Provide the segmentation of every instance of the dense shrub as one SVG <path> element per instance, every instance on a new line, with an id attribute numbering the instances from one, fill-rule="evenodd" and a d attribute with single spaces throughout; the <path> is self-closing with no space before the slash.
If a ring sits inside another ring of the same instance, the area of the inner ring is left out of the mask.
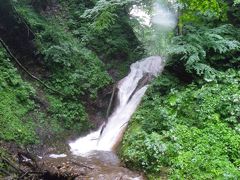
<path id="1" fill-rule="evenodd" d="M 219 74 L 216 81 L 209 83 L 199 81 L 185 87 L 183 86 L 172 88 L 170 92 L 165 95 L 161 95 L 161 86 L 156 86 L 162 77 L 160 77 L 153 83 L 154 85 L 149 89 L 148 94 L 143 103 L 133 117 L 130 127 L 126 134 L 122 144 L 121 153 L 123 159 L 128 166 L 144 169 L 147 173 L 160 173 L 166 166 L 169 170 L 169 176 L 173 179 L 214 179 L 218 178 L 231 179 L 236 179 L 240 178 L 239 165 L 240 154 L 238 150 L 240 146 L 239 121 L 240 115 L 240 105 L 239 72 L 234 70 L 229 70 Z"/>
<path id="2" fill-rule="evenodd" d="M 58 90 L 66 95 L 75 96 L 80 96 L 87 95 L 96 98 L 98 90 L 102 88 L 111 82 L 111 79 L 104 68 L 103 64 L 94 52 L 87 48 L 81 43 L 79 39 L 73 37 L 72 33 L 66 29 L 62 26 L 60 21 L 58 18 L 50 17 L 45 17 L 38 14 L 32 9 L 28 7 L 24 4 L 19 3 L 18 10 L 20 14 L 24 16 L 26 20 L 30 23 L 31 27 L 36 31 L 36 43 L 38 47 L 40 54 L 44 55 L 46 64 L 51 72 L 50 83 Z"/>
<path id="3" fill-rule="evenodd" d="M 17 72 L 17 69 L 13 67 L 13 66 L 2 48 L 0 48 L 0 108 L 0 139 L 8 141 L 14 141 L 20 144 L 25 144 L 34 143 L 38 140 L 34 131 L 34 125 L 32 120 L 26 116 L 29 111 L 33 109 L 34 105 L 33 101 L 30 100 L 30 96 L 34 95 L 34 91 L 32 87 L 27 83 L 23 81 Z"/>
<path id="4" fill-rule="evenodd" d="M 193 74 L 202 75 L 208 81 L 213 80 L 218 72 L 217 71 L 219 66 L 222 68 L 227 65 L 232 65 L 238 61 L 239 63 L 238 54 L 240 49 L 240 45 L 238 37 L 240 33 L 238 29 L 233 27 L 232 25 L 223 25 L 214 28 L 210 28 L 203 26 L 185 26 L 185 34 L 176 36 L 172 39 L 172 44 L 173 45 L 169 46 L 168 52 L 172 57 L 169 64 L 179 63 L 184 64 L 186 71 L 187 71 Z"/>
<path id="5" fill-rule="evenodd" d="M 69 29 L 75 37 L 79 38 L 86 46 L 94 51 L 104 62 L 108 63 L 112 61 L 113 65 L 121 61 L 126 62 L 120 64 L 123 65 L 129 61 L 132 62 L 140 59 L 144 51 L 144 49 L 140 47 L 141 45 L 134 32 L 129 22 L 129 16 L 128 11 L 130 4 L 134 1 L 130 0 L 117 1 L 115 0 L 106 1 L 108 0 L 90 1 L 86 1 L 84 0 L 78 1 L 75 0 L 70 2 L 60 2 L 68 11 L 68 15 L 66 19 Z"/>
<path id="6" fill-rule="evenodd" d="M 88 121 L 88 116 L 85 109 L 83 105 L 82 106 L 79 102 L 75 102 L 73 101 L 69 102 L 68 100 L 58 99 L 53 96 L 49 96 L 48 99 L 50 103 L 49 114 L 50 112 L 51 116 L 52 119 L 57 121 L 63 129 L 70 130 L 74 130 L 77 132 L 83 132 L 89 129 L 90 125 Z"/>

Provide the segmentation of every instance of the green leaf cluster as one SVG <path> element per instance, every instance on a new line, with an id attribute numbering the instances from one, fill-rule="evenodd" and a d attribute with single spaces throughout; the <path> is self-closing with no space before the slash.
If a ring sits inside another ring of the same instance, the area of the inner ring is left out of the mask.
<path id="1" fill-rule="evenodd" d="M 9 160 L 10 158 L 12 162 L 13 160 L 14 162 L 13 157 L 11 157 L 8 150 L 2 147 L 0 147 L 0 160 L 1 158 L 0 164 L 0 168 L 6 170 L 7 172 L 11 172 L 11 176 L 16 179 L 17 179 L 17 176 L 16 171 L 12 166 L 7 163 L 8 162 L 3 161 L 3 158 L 7 158 Z M 5 175 L 2 171 L 0 174 L 0 178 L 3 179 L 5 178 Z"/>
<path id="2" fill-rule="evenodd" d="M 15 69 L 6 55 L 5 51 L 0 46 L 0 107 L 0 139 L 7 141 L 13 141 L 19 144 L 29 144 L 37 142 L 37 138 L 36 134 L 34 130 L 34 124 L 32 120 L 26 116 L 34 107 L 34 103 L 30 98 L 34 95 L 34 91 L 32 87 L 27 83 L 23 81 L 18 73 L 16 67 Z"/>
<path id="3" fill-rule="evenodd" d="M 49 112 L 50 115 L 52 119 L 52 121 L 56 121 L 61 127 L 62 128 L 66 130 L 73 130 L 77 132 L 83 132 L 87 131 L 90 127 L 90 123 L 88 121 L 88 116 L 87 114 L 84 106 L 78 102 L 71 101 L 57 98 L 53 96 L 48 96 L 48 99 L 50 103 Z"/>
<path id="4" fill-rule="evenodd" d="M 195 0 L 179 0 L 178 2 L 180 3 L 179 8 L 181 15 L 179 21 L 179 25 L 181 26 L 185 24 L 186 23 L 193 22 L 198 23 L 202 21 L 211 20 L 222 20 L 222 21 L 227 19 L 227 7 L 228 9 L 226 2 L 223 0 L 205 0 L 201 1 Z"/>
<path id="5" fill-rule="evenodd" d="M 240 106 L 239 71 L 229 69 L 228 71 L 219 73 L 214 82 L 208 83 L 197 81 L 187 86 L 181 86 L 179 82 L 173 81 L 170 75 L 165 75 L 158 77 L 148 91 L 147 95 L 144 99 L 142 104 L 134 115 L 129 128 L 125 135 L 121 148 L 120 154 L 127 166 L 142 169 L 146 172 L 155 174 L 156 176 L 161 176 L 167 172 L 169 179 L 238 179 L 240 176 L 239 170 L 240 164 L 240 155 L 239 151 L 240 145 L 239 120 L 240 116 Z M 169 92 L 161 86 L 165 84 Z M 168 83 L 167 78 L 173 83 Z M 174 82 L 178 83 L 177 87 Z"/>
<path id="6" fill-rule="evenodd" d="M 79 97 L 85 95 L 90 96 L 95 98 L 97 94 L 98 90 L 107 85 L 111 82 L 111 79 L 104 68 L 103 64 L 94 52 L 84 46 L 78 39 L 73 37 L 73 35 L 61 26 L 57 18 L 43 17 L 38 14 L 32 9 L 23 4 L 18 6 L 18 10 L 27 20 L 30 24 L 33 29 L 37 32 L 36 43 L 38 47 L 39 51 L 38 53 L 44 56 L 47 66 L 51 72 L 51 83 L 58 91 L 62 92 L 66 95 L 75 96 Z"/>
<path id="7" fill-rule="evenodd" d="M 169 47 L 168 52 L 172 57 L 170 61 L 171 64 L 178 63 L 183 64 L 185 67 L 187 72 L 194 73 L 198 75 L 203 75 L 206 80 L 213 80 L 217 73 L 216 67 L 223 62 L 226 64 L 237 58 L 237 53 L 240 49 L 240 44 L 236 37 L 239 33 L 238 30 L 231 25 L 224 25 L 214 28 L 186 26 L 186 34 L 174 37 L 172 40 L 172 46 Z"/>
<path id="8" fill-rule="evenodd" d="M 70 32 L 85 46 L 94 51 L 101 60 L 107 64 L 111 64 L 113 65 L 117 64 L 120 66 L 123 64 L 130 64 L 127 62 L 132 62 L 140 58 L 145 49 L 141 48 L 141 44 L 134 33 L 132 28 L 129 22 L 129 14 L 130 4 L 134 1 L 130 0 L 118 1 L 114 0 L 110 1 L 103 0 L 94 2 L 90 1 L 83 1 L 62 2 L 61 5 L 65 7 L 68 11 L 68 16 L 64 17 Z M 126 63 L 121 63 L 124 61 Z"/>

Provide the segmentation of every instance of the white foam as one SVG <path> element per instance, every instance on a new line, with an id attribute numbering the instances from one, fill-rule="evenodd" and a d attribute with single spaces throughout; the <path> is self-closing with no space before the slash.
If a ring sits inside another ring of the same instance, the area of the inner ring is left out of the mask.
<path id="1" fill-rule="evenodd" d="M 65 154 L 50 154 L 49 157 L 51 158 L 55 158 L 55 159 L 59 158 L 63 158 L 68 156 Z"/>
<path id="2" fill-rule="evenodd" d="M 118 87 L 119 91 L 118 92 L 118 96 L 119 104 L 116 109 L 113 113 L 109 118 L 105 127 L 102 132 L 102 126 L 96 131 L 91 133 L 84 137 L 82 137 L 73 142 L 70 143 L 71 151 L 74 154 L 83 156 L 94 150 L 111 151 L 115 144 L 120 140 L 128 122 L 139 104 L 143 96 L 149 86 L 145 85 L 139 89 L 138 86 L 141 79 L 147 74 L 151 76 L 156 76 L 163 71 L 163 60 L 158 56 L 153 56 L 140 61 L 139 61 L 131 65 L 131 72 L 123 79 L 119 82 Z"/>

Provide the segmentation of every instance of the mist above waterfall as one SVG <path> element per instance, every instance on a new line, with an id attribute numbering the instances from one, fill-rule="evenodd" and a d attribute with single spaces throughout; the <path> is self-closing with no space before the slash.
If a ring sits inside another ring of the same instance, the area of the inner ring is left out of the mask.
<path id="1" fill-rule="evenodd" d="M 162 1 L 158 0 L 153 3 L 153 4 L 150 11 L 145 10 L 144 7 L 134 5 L 130 13 L 130 15 L 139 20 L 142 25 L 148 26 L 157 25 L 160 30 L 161 28 L 161 31 L 170 31 L 176 27 L 177 23 L 177 19 L 175 11 L 169 7 L 171 3 L 175 3 L 173 1 L 161 0 Z"/>
<path id="2" fill-rule="evenodd" d="M 147 36 L 145 42 L 148 42 L 147 49 L 149 53 L 149 55 L 154 55 L 156 54 L 167 57 L 167 50 L 170 45 L 170 40 L 172 36 L 174 30 L 177 24 L 177 19 L 175 11 L 173 9 L 172 3 L 168 2 L 170 1 L 162 0 L 161 1 L 157 0 L 153 5 L 152 11 L 151 18 L 152 25 L 150 29 L 150 34 L 148 38 Z"/>
<path id="3" fill-rule="evenodd" d="M 157 28 L 161 31 L 169 31 L 173 30 L 176 26 L 177 22 L 177 19 L 175 13 L 171 10 L 170 9 L 167 5 L 163 3 L 159 3 L 157 0 L 153 5 L 153 10 L 152 17 L 151 21 L 153 25 L 157 25 Z"/>
<path id="4" fill-rule="evenodd" d="M 137 19 L 140 23 L 141 24 L 145 26 L 149 26 L 150 28 L 151 24 L 151 16 L 142 8 L 144 7 L 141 7 L 134 5 L 130 13 L 130 15 Z"/>
<path id="5" fill-rule="evenodd" d="M 177 7 L 176 9 L 177 3 L 173 0 L 156 0 L 152 5 L 148 7 L 144 6 L 133 6 L 132 10 L 130 13 L 131 16 L 139 21 L 139 25 L 134 28 L 135 32 L 139 39 L 145 46 L 145 48 L 149 55 L 155 55 L 166 56 L 166 50 L 170 44 L 170 38 L 173 33 L 172 33 L 177 24 Z"/>

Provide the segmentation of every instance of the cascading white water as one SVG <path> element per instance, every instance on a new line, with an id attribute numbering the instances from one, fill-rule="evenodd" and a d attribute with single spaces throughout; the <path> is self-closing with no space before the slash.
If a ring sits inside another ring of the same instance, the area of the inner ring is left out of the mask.
<path id="1" fill-rule="evenodd" d="M 118 92 L 118 99 L 119 103 L 112 115 L 109 118 L 106 125 L 102 132 L 103 125 L 96 131 L 91 133 L 84 137 L 82 137 L 73 142 L 69 144 L 71 148 L 71 152 L 76 155 L 85 155 L 92 151 L 96 150 L 105 151 L 112 151 L 113 148 L 122 136 L 129 120 L 139 104 L 148 86 L 147 84 L 143 84 L 143 86 L 138 87 L 140 82 L 144 77 L 155 76 L 162 72 L 164 64 L 162 59 L 158 56 L 153 56 L 140 61 L 139 61 L 131 65 L 131 72 L 123 79 L 119 82 L 117 87 L 119 91 Z"/>

